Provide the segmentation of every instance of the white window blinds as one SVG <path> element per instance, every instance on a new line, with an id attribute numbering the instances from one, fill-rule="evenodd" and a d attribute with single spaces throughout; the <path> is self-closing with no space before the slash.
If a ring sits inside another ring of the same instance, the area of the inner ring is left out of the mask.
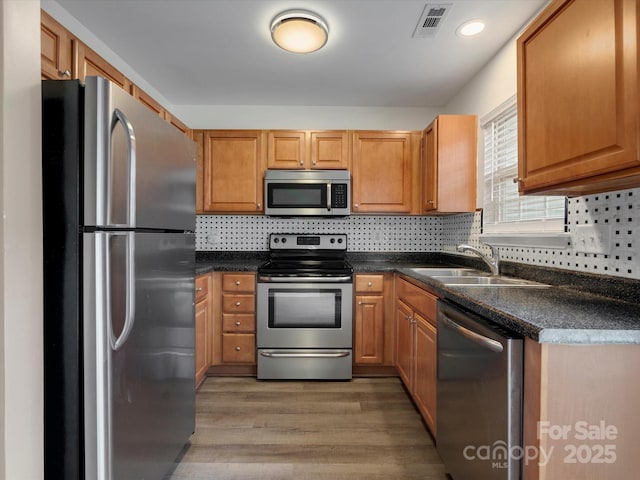
<path id="1" fill-rule="evenodd" d="M 535 196 L 519 197 L 517 185 L 513 180 L 518 174 L 517 108 L 515 98 L 492 113 L 482 125 L 484 140 L 484 185 L 483 232 L 532 232 L 551 231 L 560 232 L 564 230 L 565 208 L 565 197 L 549 196 Z"/>

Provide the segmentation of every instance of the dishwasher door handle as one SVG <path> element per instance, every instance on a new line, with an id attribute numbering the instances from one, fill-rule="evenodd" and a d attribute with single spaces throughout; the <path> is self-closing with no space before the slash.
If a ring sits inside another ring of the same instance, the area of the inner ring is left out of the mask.
<path id="1" fill-rule="evenodd" d="M 281 352 L 261 351 L 259 355 L 269 358 L 343 358 L 349 356 L 350 352 L 348 351 L 324 352 L 307 352 L 285 351 Z"/>
<path id="2" fill-rule="evenodd" d="M 463 326 L 462 326 L 455 322 L 445 314 L 441 312 L 442 320 L 446 326 L 454 330 L 475 343 L 487 349 L 500 354 L 504 349 L 501 343 L 493 339 L 486 337 Z"/>

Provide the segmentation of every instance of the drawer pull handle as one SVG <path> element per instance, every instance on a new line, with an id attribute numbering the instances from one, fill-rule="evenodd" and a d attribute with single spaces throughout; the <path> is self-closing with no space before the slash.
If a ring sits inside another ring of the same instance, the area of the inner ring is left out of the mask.
<path id="1" fill-rule="evenodd" d="M 239 307 L 241 304 L 241 302 L 237 301 L 235 304 L 235 306 Z"/>
<path id="2" fill-rule="evenodd" d="M 201 287 L 197 287 L 196 290 L 196 292 L 199 292 L 203 290 L 203 288 Z"/>
<path id="3" fill-rule="evenodd" d="M 240 326 L 241 324 L 241 322 L 240 321 L 236 321 L 235 324 L 236 326 Z"/>
<path id="4" fill-rule="evenodd" d="M 238 279 L 235 283 L 236 286 L 240 286 L 241 283 Z"/>
<path id="5" fill-rule="evenodd" d="M 239 352 L 241 349 L 241 347 L 240 346 L 236 346 L 235 349 L 235 350 Z"/>
<path id="6" fill-rule="evenodd" d="M 373 283 L 372 282 L 368 282 L 368 287 L 372 287 L 373 285 Z"/>

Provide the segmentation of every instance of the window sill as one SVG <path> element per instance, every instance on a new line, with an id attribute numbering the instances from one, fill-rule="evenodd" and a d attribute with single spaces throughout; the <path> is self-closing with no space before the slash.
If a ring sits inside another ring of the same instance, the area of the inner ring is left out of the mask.
<path id="1" fill-rule="evenodd" d="M 559 249 L 566 249 L 570 247 L 571 237 L 570 233 L 486 233 L 479 236 L 480 242 L 496 246 L 509 247 L 525 247 L 536 248 Z"/>

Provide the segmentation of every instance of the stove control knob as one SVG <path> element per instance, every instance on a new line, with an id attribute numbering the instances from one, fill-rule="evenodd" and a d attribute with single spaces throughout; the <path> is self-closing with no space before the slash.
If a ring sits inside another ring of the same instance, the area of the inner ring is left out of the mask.
<path id="1" fill-rule="evenodd" d="M 287 239 L 283 237 L 282 240 L 283 245 L 285 242 L 286 244 Z"/>
<path id="2" fill-rule="evenodd" d="M 279 237 L 278 239 L 277 237 L 273 239 L 274 243 L 277 243 L 275 244 L 279 243 L 280 239 L 279 241 Z"/>
<path id="3" fill-rule="evenodd" d="M 331 238 L 330 241 L 331 244 L 334 244 L 336 240 L 334 239 L 336 238 Z"/>
<path id="4" fill-rule="evenodd" d="M 343 243 L 343 239 L 341 238 L 339 238 L 338 241 L 338 243 L 341 243 L 339 244 Z"/>

